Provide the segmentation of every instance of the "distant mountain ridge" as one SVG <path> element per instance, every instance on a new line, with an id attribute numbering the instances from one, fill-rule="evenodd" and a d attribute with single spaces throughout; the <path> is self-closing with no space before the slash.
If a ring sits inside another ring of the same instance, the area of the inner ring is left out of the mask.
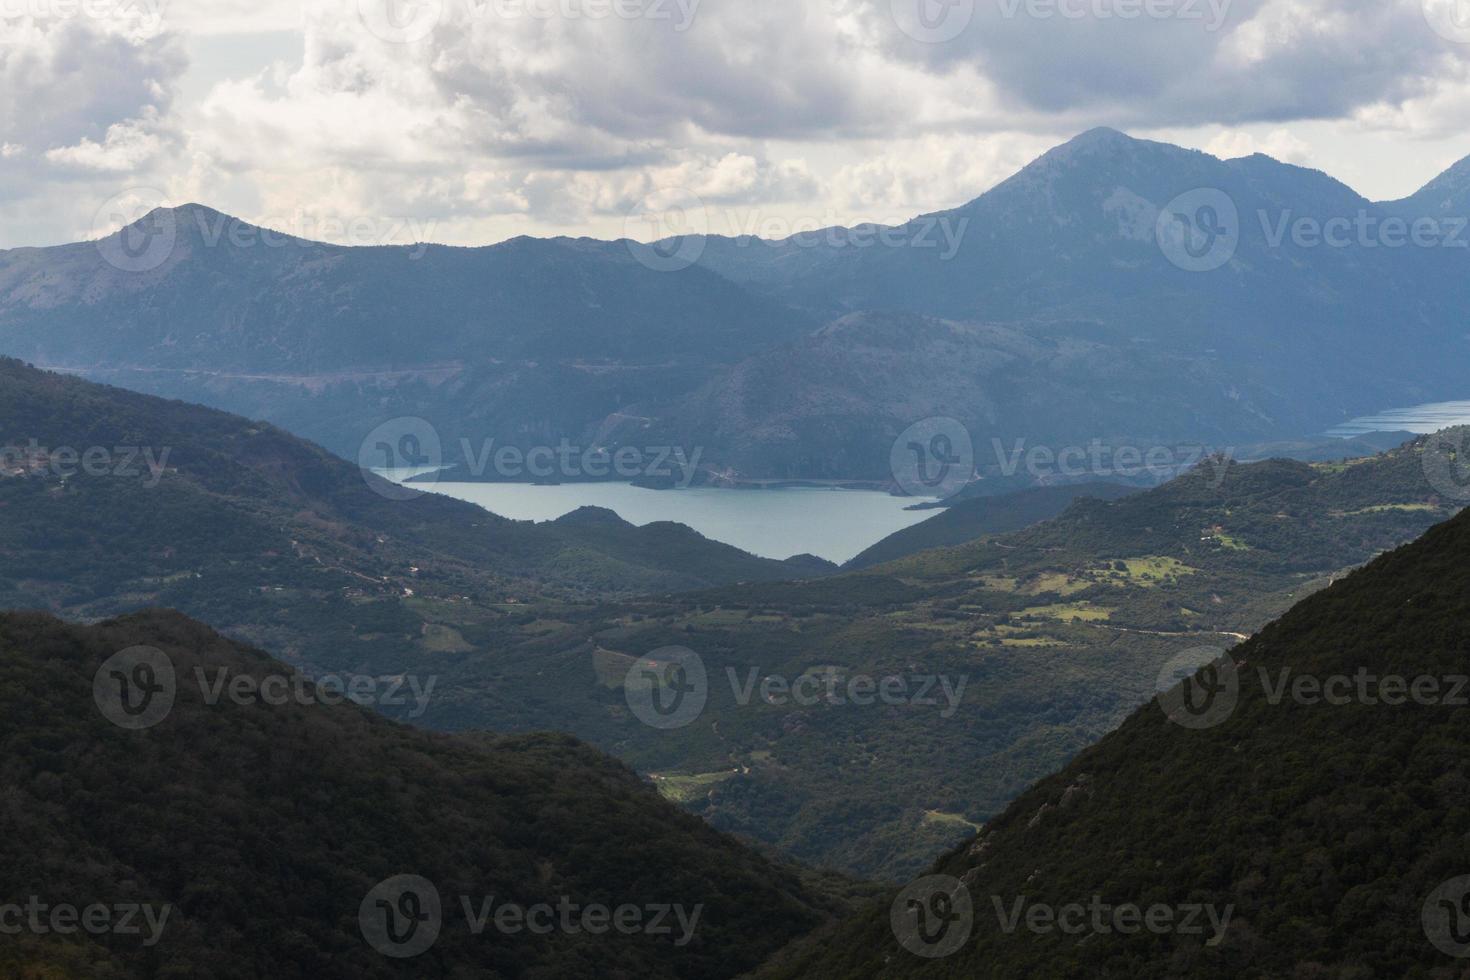
<path id="1" fill-rule="evenodd" d="M 641 529 L 616 519 L 591 528 L 572 521 L 535 524 L 505 520 L 477 506 L 430 493 L 400 500 L 397 487 L 274 427 L 213 410 L 115 389 L 0 359 L 0 509 L 7 531 L 0 549 L 0 608 L 40 608 L 78 618 L 97 618 L 160 605 L 181 609 L 308 669 L 330 659 L 339 671 L 414 649 L 429 657 L 459 657 L 491 641 L 496 624 L 516 619 L 519 605 L 539 601 L 577 606 L 599 598 L 825 574 L 835 567 L 804 557 L 789 563 L 756 557 L 667 521 Z M 464 629 L 442 626 L 444 610 L 484 607 Z"/>
<path id="2" fill-rule="evenodd" d="M 777 242 L 710 236 L 695 266 L 668 271 L 664 253 L 630 242 L 521 238 L 485 248 L 426 246 L 348 248 L 277 237 L 195 204 L 148 217 L 175 230 L 159 265 L 131 272 L 108 244 L 138 236 L 125 230 L 102 242 L 0 253 L 0 350 L 114 383 L 269 419 L 351 458 L 372 429 L 392 417 L 423 417 L 438 429 L 447 463 L 462 462 L 465 445 L 671 446 L 702 450 L 699 482 L 788 479 L 888 482 L 892 437 L 930 415 L 958 419 L 980 445 L 1023 438 L 1061 448 L 1100 439 L 1118 447 L 1295 440 L 1383 408 L 1466 397 L 1460 365 L 1470 348 L 1465 250 L 1448 241 L 1390 243 L 1392 222 L 1427 216 L 1444 240 L 1470 206 L 1462 162 L 1404 202 L 1372 203 L 1330 176 L 1258 155 L 1229 160 L 1100 128 L 1057 147 L 971 202 L 891 228 L 836 229 Z"/>
<path id="3" fill-rule="evenodd" d="M 976 347 L 973 352 L 1026 392 L 1075 383 L 1076 391 L 1038 399 L 1065 427 L 1059 432 L 1044 418 L 1032 430 L 1006 417 L 1009 411 L 1031 418 L 1035 406 L 973 366 L 959 371 L 977 390 L 962 409 L 943 412 L 932 402 L 920 410 L 957 417 L 980 435 L 1053 440 L 1063 445 L 1099 436 L 1111 441 L 1195 439 L 1260 441 L 1318 433 L 1360 405 L 1412 404 L 1463 395 L 1464 385 L 1448 367 L 1470 354 L 1465 319 L 1467 250 L 1462 247 L 1411 247 L 1406 224 L 1391 247 L 1384 226 L 1399 206 L 1374 204 L 1323 173 L 1277 162 L 1260 154 L 1230 161 L 1105 129 L 1090 131 L 1053 150 L 967 205 L 921 218 L 893 232 L 898 242 L 915 242 L 936 222 L 962 239 L 958 249 L 831 244 L 818 235 L 773 243 L 719 238 L 705 252 L 704 264 L 773 298 L 829 316 L 855 313 L 900 324 L 915 314 L 952 321 L 979 321 L 1044 347 L 1018 359 Z M 1205 207 L 1232 210 L 1228 253 L 1214 269 L 1179 268 L 1159 242 L 1159 216 L 1169 206 L 1193 222 Z M 1470 201 L 1441 189 L 1462 186 L 1467 160 L 1424 189 L 1443 215 L 1470 215 Z M 679 420 L 722 411 L 721 392 L 712 386 L 685 399 Z M 781 354 L 792 372 L 825 363 L 808 340 Z M 1084 352 L 1098 377 L 1073 381 L 1058 342 Z M 783 421 L 780 411 L 758 400 L 741 426 L 749 432 Z M 912 367 L 930 366 L 943 385 L 954 367 L 934 351 L 924 351 Z M 1341 248 L 1324 242 L 1324 227 L 1345 219 L 1353 230 Z M 810 411 L 813 426 L 841 407 L 825 403 Z M 1145 400 L 1157 394 L 1177 407 L 1159 412 Z M 1449 219 L 1435 228 L 1446 240 L 1457 234 Z M 1461 222 L 1457 241 L 1470 247 L 1470 231 Z M 1135 383 L 1120 387 L 1113 372 Z"/>
<path id="4" fill-rule="evenodd" d="M 447 452 L 456 453 L 462 439 L 538 445 L 566 435 L 583 442 L 628 401 L 625 389 L 677 393 L 758 348 L 796 335 L 814 325 L 803 315 L 764 300 L 701 268 L 665 273 L 647 267 L 623 244 L 587 240 L 518 238 L 487 248 L 428 246 L 336 246 L 284 236 L 195 204 L 153 212 L 100 242 L 0 252 L 0 352 L 140 390 L 268 419 L 352 459 L 366 434 L 394 416 L 426 416 L 438 422 Z M 133 272 L 122 245 L 135 237 L 149 267 Z"/>

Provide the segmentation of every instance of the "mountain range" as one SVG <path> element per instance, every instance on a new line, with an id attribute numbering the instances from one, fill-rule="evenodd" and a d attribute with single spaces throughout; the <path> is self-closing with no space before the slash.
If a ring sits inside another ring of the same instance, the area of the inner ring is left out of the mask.
<path id="1" fill-rule="evenodd" d="M 516 523 L 433 493 L 395 500 L 397 488 L 271 426 L 10 363 L 0 363 L 7 468 L 0 495 L 9 533 L 0 551 L 0 605 L 92 618 L 163 605 L 181 609 L 314 675 L 396 677 L 411 669 L 442 677 L 440 694 L 411 720 L 439 728 L 572 732 L 636 765 L 716 823 L 815 862 L 869 874 L 900 874 L 1111 728 L 1144 694 L 1149 673 L 1181 643 L 1234 642 L 1337 572 L 1412 538 L 1459 507 L 1426 478 L 1423 440 L 1353 465 L 1212 460 L 1164 487 L 1110 501 L 1082 498 L 1050 522 L 803 585 L 788 579 L 836 571 L 813 560 L 779 562 L 752 557 L 674 524 L 635 528 L 605 511 L 585 510 L 549 524 Z M 717 679 L 729 670 L 798 678 L 815 668 L 861 675 L 969 678 L 971 700 L 987 707 L 942 720 L 916 708 L 830 712 L 810 705 L 740 705 L 727 685 L 713 689 L 702 722 L 673 733 L 646 726 L 629 710 L 623 680 L 640 657 L 674 645 L 694 649 Z M 121 451 L 141 445 L 162 463 L 158 472 L 58 472 L 59 449 Z M 986 765 L 986 771 L 938 769 L 925 748 L 936 744 Z M 925 794 L 893 797 L 894 778 L 933 771 Z"/>
<path id="2" fill-rule="evenodd" d="M 460 631 L 434 626 L 432 609 L 450 605 L 476 609 L 470 634 L 537 601 L 574 606 L 613 596 L 826 574 L 836 567 L 812 558 L 782 562 L 756 557 L 667 521 L 637 528 L 608 511 L 584 510 L 550 523 L 514 522 L 440 495 L 413 494 L 268 424 L 34 369 L 15 360 L 0 360 L 0 509 L 8 529 L 0 548 L 0 608 L 40 608 L 93 619 L 153 605 L 179 608 L 305 667 L 351 650 L 370 660 L 421 650 L 451 651 L 471 648 Z"/>
<path id="3" fill-rule="evenodd" d="M 1185 683 L 1218 692 L 1212 704 L 1179 686 L 1133 713 L 1119 729 L 1037 784 L 903 890 L 895 889 L 860 916 L 795 948 L 758 974 L 763 978 L 936 977 L 1458 977 L 1470 947 L 1465 896 L 1470 893 L 1470 745 L 1464 723 L 1467 657 L 1464 623 L 1470 612 L 1470 514 L 1463 514 L 1311 597 Z"/>
<path id="4" fill-rule="evenodd" d="M 921 551 L 847 575 L 812 559 L 772 562 L 708 540 L 677 524 L 634 528 L 607 511 L 583 510 L 551 524 L 516 523 L 433 493 L 397 500 L 402 489 L 268 425 L 0 361 L 0 506 L 9 532 L 0 547 L 0 605 L 92 619 L 159 606 L 175 607 L 316 677 L 438 677 L 432 701 L 383 709 L 402 719 L 444 730 L 568 731 L 654 776 L 663 792 L 721 827 L 824 867 L 900 878 L 1116 725 L 1146 695 L 1152 673 L 1182 645 L 1231 644 L 1348 568 L 1411 539 L 1459 509 L 1426 475 L 1426 439 L 1352 464 L 1210 460 L 1166 486 L 1108 501 L 1081 496 L 1060 516 L 1004 535 L 998 524 L 954 548 Z M 678 646 L 695 652 L 712 682 L 701 716 L 674 732 L 646 724 L 631 707 L 627 678 L 642 659 Z M 909 678 L 931 704 L 837 705 L 739 700 L 738 679 Z M 107 464 L 87 471 L 78 461 L 100 452 Z M 922 773 L 924 790 L 894 791 Z M 1037 515 L 1022 498 L 1015 520 Z"/>
<path id="5" fill-rule="evenodd" d="M 892 441 L 913 423 L 939 415 L 965 424 L 984 469 L 993 441 L 1148 447 L 1296 439 L 1373 410 L 1464 396 L 1458 365 L 1465 356 L 1467 165 L 1462 163 L 1402 202 L 1372 203 L 1326 175 L 1259 155 L 1232 160 L 1097 129 L 1053 150 L 972 202 L 892 229 L 841 229 L 779 241 L 709 237 L 695 266 L 670 270 L 663 250 L 628 242 L 523 238 L 484 248 L 329 246 L 268 232 L 196 204 L 154 213 L 98 242 L 0 253 L 0 351 L 126 386 L 264 418 L 352 459 L 381 422 L 411 416 L 433 424 L 446 463 L 466 462 L 482 445 L 677 448 L 700 453 L 699 480 L 822 479 L 890 483 Z M 1430 222 L 1416 238 L 1393 223 Z"/>

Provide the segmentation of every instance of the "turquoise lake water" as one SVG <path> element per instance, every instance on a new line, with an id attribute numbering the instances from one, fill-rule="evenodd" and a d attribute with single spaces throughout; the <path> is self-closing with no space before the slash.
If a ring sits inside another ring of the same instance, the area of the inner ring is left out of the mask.
<path id="1" fill-rule="evenodd" d="M 606 507 L 637 526 L 663 520 L 686 524 L 706 536 L 764 557 L 782 559 L 800 554 L 812 554 L 841 564 L 888 535 L 934 515 L 934 511 L 905 511 L 916 499 L 891 496 L 882 492 L 818 488 L 650 490 L 622 483 L 593 483 L 546 486 L 512 483 L 439 483 L 424 488 L 479 505 L 501 516 L 517 520 L 551 521 L 583 506 Z"/>

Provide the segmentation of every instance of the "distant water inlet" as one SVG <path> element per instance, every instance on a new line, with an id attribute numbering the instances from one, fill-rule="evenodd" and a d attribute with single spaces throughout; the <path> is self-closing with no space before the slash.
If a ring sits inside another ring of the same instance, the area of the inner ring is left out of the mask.
<path id="1" fill-rule="evenodd" d="M 438 482 L 424 488 L 479 505 L 500 516 L 516 520 L 546 521 L 555 519 L 586 505 L 607 508 L 637 526 L 663 520 L 685 524 L 707 537 L 763 557 L 782 559 L 807 553 L 838 563 L 845 562 L 886 536 L 934 515 L 933 511 L 905 511 L 918 500 L 872 491 L 795 487 L 764 489 L 691 488 L 679 490 L 653 490 L 622 483 L 578 483 L 548 486 L 514 483 L 466 483 Z M 396 481 L 407 477 L 402 470 L 387 474 Z"/>
<path id="2" fill-rule="evenodd" d="M 1328 436 L 1348 438 L 1372 432 L 1406 431 L 1418 434 L 1425 434 L 1460 425 L 1470 425 L 1470 401 L 1453 401 L 1425 404 L 1411 407 L 1388 410 L 1378 414 L 1354 419 L 1328 430 Z"/>

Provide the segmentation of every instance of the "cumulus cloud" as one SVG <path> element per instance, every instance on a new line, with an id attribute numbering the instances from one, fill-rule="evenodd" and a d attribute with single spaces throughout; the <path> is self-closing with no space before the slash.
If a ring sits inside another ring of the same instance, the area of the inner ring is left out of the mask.
<path id="1" fill-rule="evenodd" d="M 1420 0 L 198 0 L 163 8 L 158 0 L 93 0 L 112 17 L 0 17 L 0 162 L 13 179 L 3 196 L 43 211 L 59 183 L 92 180 L 104 199 L 123 181 L 160 187 L 172 198 L 201 200 L 254 217 L 293 213 L 328 218 L 398 214 L 435 222 L 448 239 L 471 240 L 517 232 L 607 232 L 651 194 L 680 191 L 716 205 L 829 216 L 835 221 L 888 220 L 963 203 L 1054 143 L 1096 123 L 1159 130 L 1225 126 L 1205 148 L 1225 156 L 1257 152 L 1320 166 L 1290 122 L 1338 118 L 1346 126 L 1449 135 L 1470 120 L 1470 47 L 1431 29 Z M 222 79 L 181 103 L 188 38 L 289 30 L 300 37 L 299 55 Z"/>
<path id="2" fill-rule="evenodd" d="M 0 140 L 43 152 L 88 140 L 103 141 L 114 124 L 157 122 L 170 109 L 177 80 L 185 67 L 185 59 L 171 34 L 139 31 L 140 23 L 132 17 L 52 16 L 48 17 L 0 17 Z"/>
<path id="3" fill-rule="evenodd" d="M 1228 159 L 1263 154 L 1285 162 L 1307 167 L 1313 164 L 1313 149 L 1308 143 L 1285 128 L 1277 128 L 1264 135 L 1258 135 L 1239 130 L 1229 130 L 1219 133 L 1203 147 L 1206 151 L 1223 159 Z"/>

